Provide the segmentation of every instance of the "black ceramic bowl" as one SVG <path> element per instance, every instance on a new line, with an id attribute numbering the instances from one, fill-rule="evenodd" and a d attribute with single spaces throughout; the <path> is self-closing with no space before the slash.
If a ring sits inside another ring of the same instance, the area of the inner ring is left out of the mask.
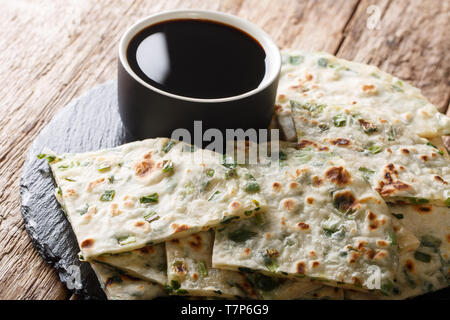
<path id="1" fill-rule="evenodd" d="M 203 130 L 210 128 L 217 128 L 223 132 L 227 129 L 236 129 L 241 128 L 245 130 L 251 128 L 260 129 L 268 127 L 273 111 L 281 64 L 281 59 L 279 49 L 266 33 L 251 23 L 231 15 L 217 12 L 193 10 L 184 10 L 160 13 L 143 19 L 135 24 L 126 31 L 121 40 L 119 50 L 118 83 L 118 98 L 120 115 L 126 129 L 136 138 L 140 139 L 156 137 L 170 137 L 175 129 L 182 128 L 189 130 L 193 135 L 194 121 L 201 120 Z M 196 19 L 207 20 L 227 25 L 240 30 L 249 35 L 258 42 L 265 52 L 266 56 L 266 74 L 257 88 L 239 95 L 224 98 L 212 99 L 203 99 L 181 96 L 164 91 L 149 84 L 140 78 L 132 69 L 127 59 L 127 51 L 130 41 L 142 30 L 155 24 L 176 19 Z"/>

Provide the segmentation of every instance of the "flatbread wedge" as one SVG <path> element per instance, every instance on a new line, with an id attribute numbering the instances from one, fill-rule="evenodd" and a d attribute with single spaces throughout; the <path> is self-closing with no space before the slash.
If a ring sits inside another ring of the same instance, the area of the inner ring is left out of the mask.
<path id="1" fill-rule="evenodd" d="M 364 290 L 374 289 L 372 282 L 374 273 L 378 273 L 382 284 L 393 280 L 397 265 L 397 249 L 393 237 L 393 228 L 387 206 L 377 193 L 371 189 L 369 185 L 352 170 L 347 170 L 345 162 L 326 151 L 306 154 L 302 149 L 282 148 L 280 152 L 280 162 L 274 162 L 268 167 L 258 166 L 257 176 L 265 176 L 261 190 L 269 205 L 269 210 L 264 214 L 258 214 L 249 220 L 245 220 L 216 229 L 216 235 L 213 253 L 213 267 L 235 270 L 263 272 L 268 275 L 320 280 L 323 284 L 357 288 Z"/>
<path id="2" fill-rule="evenodd" d="M 67 216 L 77 237 L 83 256 L 87 260 L 105 253 L 118 253 L 128 251 L 197 232 L 241 218 L 248 218 L 257 210 L 265 211 L 266 206 L 264 200 L 253 186 L 258 185 L 246 168 L 241 167 L 226 157 L 207 150 L 197 149 L 193 146 L 163 138 L 128 143 L 116 148 L 79 154 L 47 155 L 57 185 L 56 194 L 60 196 Z"/>
<path id="3" fill-rule="evenodd" d="M 91 266 L 95 272 L 99 280 L 101 286 L 109 300 L 148 300 L 167 295 L 164 287 L 154 283 L 129 276 L 122 272 L 112 269 L 107 266 L 97 263 L 91 263 Z"/>

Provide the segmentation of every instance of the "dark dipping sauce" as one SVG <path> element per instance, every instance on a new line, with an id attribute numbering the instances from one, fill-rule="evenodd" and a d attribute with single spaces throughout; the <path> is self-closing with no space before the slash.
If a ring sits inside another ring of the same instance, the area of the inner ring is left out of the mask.
<path id="1" fill-rule="evenodd" d="M 127 52 L 127 59 L 133 71 L 143 80 L 150 85 L 167 92 L 178 95 L 193 98 L 212 99 L 230 97 L 242 94 L 257 88 L 261 84 L 266 72 L 266 55 L 260 44 L 248 34 L 231 26 L 207 20 L 189 19 L 182 19 L 162 22 L 148 27 L 137 34 L 130 42 Z"/>

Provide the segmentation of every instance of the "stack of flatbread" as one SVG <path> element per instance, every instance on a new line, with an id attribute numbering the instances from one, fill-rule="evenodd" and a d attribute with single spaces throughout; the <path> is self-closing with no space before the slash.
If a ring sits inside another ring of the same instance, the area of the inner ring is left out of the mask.
<path id="1" fill-rule="evenodd" d="M 109 299 L 150 299 L 167 295 L 198 297 L 265 299 L 404 299 L 447 287 L 450 280 L 450 170 L 448 153 L 439 141 L 440 136 L 450 134 L 450 119 L 437 111 L 417 89 L 373 67 L 342 60 L 325 53 L 310 53 L 288 50 L 283 53 L 283 64 L 276 106 L 276 118 L 287 142 L 282 142 L 255 166 L 237 163 L 234 158 L 165 138 L 151 139 L 127 144 L 116 148 L 80 154 L 47 155 L 57 186 L 55 194 L 72 226 L 80 247 L 80 259 L 90 263 Z"/>

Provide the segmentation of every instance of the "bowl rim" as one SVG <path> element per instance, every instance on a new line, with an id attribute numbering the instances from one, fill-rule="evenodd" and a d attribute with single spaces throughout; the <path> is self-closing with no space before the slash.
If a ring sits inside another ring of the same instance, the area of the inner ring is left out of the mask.
<path id="1" fill-rule="evenodd" d="M 172 98 L 191 102 L 212 103 L 218 103 L 229 102 L 243 99 L 255 95 L 269 87 L 278 78 L 281 68 L 281 54 L 279 48 L 265 31 L 250 22 L 230 14 L 216 11 L 204 10 L 173 10 L 161 12 L 145 17 L 141 19 L 128 28 L 122 36 L 119 45 L 119 59 L 120 63 L 125 70 L 132 78 L 145 87 L 162 95 Z M 256 88 L 241 94 L 229 97 L 208 99 L 190 97 L 174 94 L 157 88 L 142 80 L 131 68 L 128 62 L 127 55 L 128 46 L 134 36 L 144 29 L 154 24 L 175 19 L 199 19 L 221 23 L 233 27 L 246 33 L 255 39 L 262 47 L 266 53 L 267 64 L 270 72 L 266 72 L 264 77 L 259 86 Z"/>

